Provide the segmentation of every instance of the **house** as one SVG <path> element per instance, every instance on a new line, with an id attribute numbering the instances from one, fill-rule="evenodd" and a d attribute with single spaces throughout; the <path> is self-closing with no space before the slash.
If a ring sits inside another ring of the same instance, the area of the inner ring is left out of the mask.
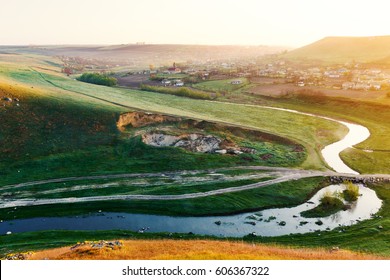
<path id="1" fill-rule="evenodd" d="M 180 80 L 175 80 L 174 82 L 174 86 L 180 87 L 184 86 L 184 82 Z"/>
<path id="2" fill-rule="evenodd" d="M 355 83 L 351 82 L 345 82 L 343 83 L 342 84 L 342 88 L 345 90 L 349 89 L 353 89 L 355 87 Z"/>
<path id="3" fill-rule="evenodd" d="M 171 81 L 166 79 L 164 79 L 163 81 L 162 79 L 162 83 L 164 86 L 168 86 L 171 85 Z"/>
<path id="4" fill-rule="evenodd" d="M 180 68 L 176 67 L 176 63 L 174 61 L 173 65 L 174 66 L 167 69 L 167 70 L 169 74 L 174 74 L 181 73 L 182 71 Z"/>
<path id="5" fill-rule="evenodd" d="M 168 74 L 174 74 L 181 73 L 181 69 L 177 67 L 171 67 L 167 69 Z"/>
<path id="6" fill-rule="evenodd" d="M 240 80 L 235 80 L 231 81 L 231 84 L 234 85 L 238 85 L 242 83 L 242 81 Z"/>

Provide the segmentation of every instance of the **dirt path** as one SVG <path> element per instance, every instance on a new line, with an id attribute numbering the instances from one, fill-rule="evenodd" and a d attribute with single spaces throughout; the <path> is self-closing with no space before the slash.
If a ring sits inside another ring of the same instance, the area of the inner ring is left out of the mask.
<path id="1" fill-rule="evenodd" d="M 54 199 L 29 199 L 3 200 L 0 205 L 0 209 L 4 208 L 30 206 L 73 203 L 120 200 L 178 200 L 198 198 L 236 192 L 249 190 L 268 186 L 279 183 L 313 177 L 319 176 L 323 177 L 330 176 L 340 176 L 354 178 L 374 178 L 390 180 L 390 175 L 361 175 L 343 174 L 327 171 L 298 170 L 294 169 L 253 166 L 227 168 L 230 170 L 250 169 L 255 170 L 264 170 L 271 171 L 273 175 L 277 175 L 277 178 L 266 181 L 235 187 L 226 188 L 204 192 L 193 193 L 177 195 L 122 195 L 100 196 L 83 197 L 79 198 L 74 197 Z M 41 181 L 29 182 L 16 185 L 7 186 L 7 188 L 16 188 L 26 186 L 30 186 L 42 184 L 81 180 L 88 180 L 139 177 L 140 176 L 145 177 L 166 176 L 166 174 L 175 175 L 181 175 L 188 174 L 189 171 L 179 171 L 181 172 L 161 173 L 135 174 L 121 174 L 113 175 L 91 176 L 63 178 Z M 201 170 L 194 171 L 194 173 L 209 172 L 215 172 L 227 169 Z"/>
<path id="2" fill-rule="evenodd" d="M 52 199 L 30 199 L 8 200 L 3 201 L 0 205 L 0 208 L 31 206 L 55 204 L 86 202 L 106 201 L 115 200 L 177 200 L 198 198 L 228 193 L 236 192 L 258 188 L 292 180 L 296 180 L 309 177 L 320 176 L 322 172 L 317 173 L 308 171 L 310 172 L 286 172 L 286 174 L 278 178 L 269 180 L 264 182 L 260 182 L 242 186 L 221 189 L 205 192 L 194 193 L 178 195 L 124 195 L 102 196 L 86 197 L 76 198 L 72 197 L 68 198 Z"/>

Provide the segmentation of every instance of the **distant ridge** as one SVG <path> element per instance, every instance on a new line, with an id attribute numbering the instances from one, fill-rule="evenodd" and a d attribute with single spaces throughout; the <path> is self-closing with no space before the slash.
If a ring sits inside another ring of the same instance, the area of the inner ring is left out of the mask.
<path id="1" fill-rule="evenodd" d="M 32 46 L 0 47 L 0 51 L 13 51 L 33 53 L 56 56 L 63 56 L 79 57 L 97 59 L 108 59 L 114 61 L 129 61 L 141 65 L 164 63 L 172 64 L 174 62 L 186 62 L 190 60 L 196 61 L 201 60 L 205 61 L 214 60 L 228 61 L 231 59 L 252 59 L 270 54 L 278 54 L 286 49 L 282 47 L 261 45 L 257 46 L 213 45 L 191 45 L 169 44 L 125 44 L 121 45 L 85 45 L 87 46 L 80 45 Z"/>
<path id="2" fill-rule="evenodd" d="M 365 63 L 372 62 L 380 62 L 383 60 L 389 60 L 390 54 L 390 36 L 377 36 L 373 37 L 327 37 L 308 45 L 294 50 L 286 54 L 286 58 L 297 59 L 317 60 L 325 62 L 338 62 L 343 63 L 352 61 Z"/>

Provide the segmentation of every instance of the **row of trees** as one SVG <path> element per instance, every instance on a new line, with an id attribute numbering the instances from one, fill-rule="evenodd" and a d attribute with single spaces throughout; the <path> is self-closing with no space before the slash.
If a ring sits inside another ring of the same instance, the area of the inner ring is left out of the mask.
<path id="1" fill-rule="evenodd" d="M 169 87 L 153 86 L 142 84 L 141 83 L 140 88 L 141 90 L 160 93 L 168 94 L 187 97 L 195 99 L 214 99 L 219 95 L 215 93 L 210 93 L 185 87 Z"/>
<path id="2" fill-rule="evenodd" d="M 84 73 L 79 77 L 78 76 L 77 80 L 85 82 L 99 85 L 112 86 L 116 85 L 117 83 L 117 79 L 113 77 L 110 77 L 106 75 L 97 73 Z"/>

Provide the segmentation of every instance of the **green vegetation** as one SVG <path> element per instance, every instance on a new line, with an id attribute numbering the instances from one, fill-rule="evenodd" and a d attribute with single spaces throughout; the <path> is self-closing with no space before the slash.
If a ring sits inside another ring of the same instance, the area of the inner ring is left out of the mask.
<path id="1" fill-rule="evenodd" d="M 339 193 L 333 193 L 327 192 L 321 197 L 320 202 L 320 204 L 316 207 L 312 209 L 305 211 L 301 213 L 301 216 L 306 218 L 325 217 L 329 216 L 342 210 L 345 210 L 345 206 L 343 202 L 339 197 Z"/>
<path id="2" fill-rule="evenodd" d="M 217 80 L 202 82 L 194 84 L 193 83 L 193 87 L 201 90 L 208 91 L 216 92 L 221 94 L 224 95 L 231 92 L 236 91 L 240 89 L 249 85 L 249 83 L 248 79 L 244 78 L 239 78 L 239 79 Z M 232 84 L 233 81 L 241 81 L 241 83 L 239 84 Z"/>
<path id="3" fill-rule="evenodd" d="M 304 234 L 299 234 L 274 237 L 259 237 L 247 236 L 242 240 L 253 243 L 254 242 L 285 245 L 297 248 L 328 248 L 337 247 L 354 251 L 366 253 L 377 254 L 387 258 L 390 258 L 390 247 L 388 241 L 390 237 L 390 203 L 385 203 L 390 201 L 390 183 L 382 183 L 380 184 L 372 185 L 381 199 L 385 201 L 382 208 L 376 216 L 372 219 L 363 221 L 357 224 L 347 227 L 337 228 L 331 231 L 316 232 Z M 181 233 L 174 234 L 166 233 L 139 233 L 121 230 L 111 230 L 109 231 L 48 231 L 21 233 L 0 236 L 0 243 L 8 246 L 0 246 L 0 257 L 12 252 L 19 252 L 72 245 L 87 240 L 103 240 L 124 239 L 128 238 L 137 239 L 197 239 L 201 238 L 214 239 L 218 237 L 193 235 Z M 241 238 L 227 238 L 231 240 L 241 240 Z"/>
<path id="4" fill-rule="evenodd" d="M 390 118 L 389 102 L 383 99 L 361 100 L 320 95 L 309 96 L 305 95 L 294 95 L 294 97 L 269 97 L 253 96 L 250 94 L 233 95 L 224 99 L 234 102 L 255 104 L 281 107 L 324 116 L 328 116 L 336 119 L 348 121 L 366 126 L 369 130 L 371 135 L 367 140 L 355 146 L 354 149 L 346 149 L 341 153 L 341 157 L 346 164 L 361 173 L 374 174 L 386 174 L 390 173 L 390 159 L 389 155 L 390 137 L 390 122 L 384 121 Z M 318 128 L 317 133 L 322 136 L 326 136 L 328 132 Z"/>
<path id="5" fill-rule="evenodd" d="M 185 97 L 196 99 L 214 99 L 218 96 L 215 94 L 206 92 L 192 89 L 187 87 L 171 87 L 153 86 L 142 84 L 140 88 L 145 91 L 161 93 L 173 95 Z"/>
<path id="6" fill-rule="evenodd" d="M 343 192 L 343 197 L 345 200 L 350 202 L 355 201 L 358 199 L 359 195 L 359 187 L 351 182 L 350 181 L 343 184 L 347 185 L 346 186 L 346 188 Z"/>
<path id="7" fill-rule="evenodd" d="M 117 79 L 113 77 L 110 77 L 104 74 L 96 73 L 84 73 L 79 77 L 78 76 L 77 80 L 81 81 L 98 85 L 111 86 L 113 86 L 117 84 Z"/>
<path id="8" fill-rule="evenodd" d="M 318 177 L 316 178 L 310 178 L 276 184 L 256 189 L 191 199 L 175 200 L 139 200 L 125 201 L 121 200 L 65 204 L 57 205 L 47 205 L 28 207 L 20 207 L 16 209 L 0 209 L 0 217 L 5 220 L 35 217 L 64 216 L 80 215 L 101 210 L 105 212 L 121 212 L 151 214 L 169 215 L 178 216 L 197 216 L 222 215 L 245 212 L 275 207 L 285 207 L 294 206 L 302 203 L 308 199 L 328 181 Z"/>
<path id="9" fill-rule="evenodd" d="M 12 56 L 8 61 L 0 66 L 0 95 L 20 98 L 20 107 L 12 103 L 0 108 L 0 185 L 50 178 L 107 174 L 213 168 L 249 164 L 264 164 L 257 155 L 235 157 L 205 154 L 196 154 L 173 148 L 157 148 L 144 145 L 137 137 L 130 138 L 122 137 L 115 124 L 119 113 L 136 109 L 199 119 L 228 123 L 260 130 L 290 139 L 304 146 L 307 156 L 304 163 L 291 161 L 287 165 L 313 169 L 325 169 L 319 151 L 326 145 L 342 137 L 347 132 L 344 127 L 326 120 L 253 106 L 253 104 L 284 107 L 359 123 L 368 127 L 371 133 L 370 139 L 342 153 L 343 160 L 354 169 L 364 173 L 389 173 L 390 160 L 388 148 L 390 144 L 390 112 L 387 103 L 380 104 L 383 100 L 364 102 L 356 100 L 318 96 L 295 96 L 291 98 L 258 98 L 233 91 L 227 100 L 250 103 L 250 105 L 224 103 L 190 99 L 150 92 L 105 87 L 74 81 L 61 76 L 55 67 L 56 63 L 42 62 L 41 58 L 33 56 L 24 58 Z M 27 207 L 0 211 L 1 219 L 8 219 L 49 215 L 72 215 L 100 210 L 109 211 L 122 211 L 127 208 L 129 212 L 179 215 L 204 215 L 241 212 L 256 209 L 290 206 L 302 203 L 318 186 L 322 179 L 316 178 L 280 184 L 260 189 L 199 199 L 153 203 L 142 201 L 116 201 L 49 206 Z M 390 189 L 388 183 L 373 186 L 384 203 L 378 217 L 349 227 L 326 232 L 288 236 L 253 239 L 257 242 L 268 242 L 307 247 L 321 247 L 334 246 L 390 256 L 389 240 L 390 236 Z M 123 231 L 94 233 L 76 232 L 57 232 L 14 234 L 0 237 L 2 253 L 7 248 L 24 248 L 74 243 L 76 236 L 106 239 L 112 236 L 125 236 Z M 282 159 L 283 151 L 277 150 L 274 157 Z M 247 143 L 261 149 L 270 149 L 259 144 Z M 280 161 L 265 163 L 278 165 Z M 27 60 L 30 66 L 23 66 Z"/>
<path id="10" fill-rule="evenodd" d="M 53 198 L 76 197 L 101 196 L 116 195 L 177 195 L 191 193 L 205 192 L 214 190 L 240 186 L 273 179 L 268 177 L 260 179 L 228 181 L 222 182 L 192 183 L 176 183 L 154 184 L 152 183 L 141 186 L 138 184 L 131 185 L 127 182 L 120 182 L 116 184 L 111 182 L 106 183 L 105 185 L 88 183 L 84 185 L 79 189 L 72 189 L 68 187 L 62 187 L 62 183 L 56 186 L 51 185 L 50 191 L 46 191 L 45 193 L 40 193 L 34 185 L 34 192 L 23 194 L 22 192 L 24 198 L 31 197 L 40 199 L 43 198 Z M 19 188 L 17 196 L 21 196 L 20 191 Z"/>

